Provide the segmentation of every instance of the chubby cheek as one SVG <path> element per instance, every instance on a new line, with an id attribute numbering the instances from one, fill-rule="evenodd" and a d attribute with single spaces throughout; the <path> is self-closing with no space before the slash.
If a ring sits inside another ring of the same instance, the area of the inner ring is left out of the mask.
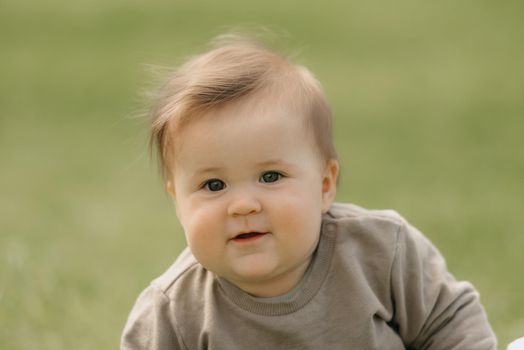
<path id="1" fill-rule="evenodd" d="M 205 261 L 212 259 L 220 252 L 219 247 L 223 246 L 226 239 L 226 234 L 224 231 L 222 212 L 219 206 L 210 205 L 188 206 L 179 211 L 179 219 L 184 229 L 187 242 L 192 252 L 199 261 L 205 265 Z"/>
<path id="2" fill-rule="evenodd" d="M 320 228 L 322 209 L 320 201 L 320 196 L 313 196 L 309 198 L 305 198 L 302 192 L 302 195 L 290 196 L 286 198 L 282 198 L 277 210 L 272 211 L 273 221 L 279 223 L 278 225 L 286 235 L 286 237 L 295 239 L 295 244 L 310 244 L 317 239 Z"/>

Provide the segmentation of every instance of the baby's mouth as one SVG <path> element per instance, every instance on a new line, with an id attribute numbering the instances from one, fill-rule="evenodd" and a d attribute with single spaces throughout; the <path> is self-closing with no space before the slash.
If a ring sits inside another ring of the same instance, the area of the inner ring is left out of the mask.
<path id="1" fill-rule="evenodd" d="M 233 241 L 240 242 L 245 241 L 249 241 L 254 240 L 267 234 L 268 233 L 262 232 L 250 232 L 246 233 L 242 233 L 237 235 L 233 238 Z"/>

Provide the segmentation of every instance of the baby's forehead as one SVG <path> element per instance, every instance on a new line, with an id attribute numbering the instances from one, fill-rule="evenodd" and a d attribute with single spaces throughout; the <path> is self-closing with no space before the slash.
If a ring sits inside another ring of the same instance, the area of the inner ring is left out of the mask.
<path id="1" fill-rule="evenodd" d="M 289 129 L 291 125 L 301 127 L 292 131 L 300 130 L 301 136 L 311 136 L 313 133 L 311 119 L 307 108 L 293 101 L 292 102 L 266 95 L 259 94 L 236 101 L 233 101 L 201 111 L 190 116 L 176 127 L 172 129 L 172 135 L 175 139 L 179 138 L 192 126 L 196 125 L 203 126 L 208 125 L 213 128 L 208 132 L 213 132 L 214 129 L 219 129 L 221 126 L 230 127 L 246 122 L 255 122 L 255 118 L 267 118 L 274 117 L 276 122 L 270 125 L 275 132 L 287 129 Z M 236 140 L 228 140 L 228 142 L 233 142 Z"/>
<path id="2" fill-rule="evenodd" d="M 187 174 L 202 174 L 201 169 L 212 169 L 223 174 L 234 172 L 236 177 L 247 173 L 251 174 L 266 168 L 277 167 L 283 169 L 291 169 L 293 164 L 313 164 L 322 159 L 321 150 L 315 141 L 314 134 L 305 127 L 304 117 L 280 108 L 255 108 L 250 104 L 245 104 L 241 106 L 233 105 L 217 110 L 209 111 L 187 125 L 177 137 L 178 141 L 174 149 L 173 167 Z"/>

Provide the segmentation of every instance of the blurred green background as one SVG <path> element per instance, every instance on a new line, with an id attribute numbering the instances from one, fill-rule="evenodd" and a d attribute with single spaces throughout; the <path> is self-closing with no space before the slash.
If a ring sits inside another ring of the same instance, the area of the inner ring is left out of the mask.
<path id="1" fill-rule="evenodd" d="M 0 9 L 0 349 L 116 349 L 122 328 L 136 295 L 171 263 L 185 243 L 173 209 L 146 149 L 147 121 L 139 116 L 146 107 L 140 92 L 152 86 L 147 64 L 171 65 L 202 49 L 205 42 L 228 28 L 266 26 L 281 34 L 286 47 L 301 49 L 300 62 L 311 68 L 325 86 L 335 114 L 335 138 L 342 165 L 342 178 L 338 199 L 373 208 L 395 208 L 433 240 L 447 258 L 450 270 L 459 278 L 471 280 L 478 289 L 503 349 L 510 340 L 524 335 L 524 237 L 522 230 L 524 202 L 524 45 L 524 1 L 447 0 L 438 2 L 373 0 L 308 2 L 304 1 L 127 1 L 3 0 Z"/>

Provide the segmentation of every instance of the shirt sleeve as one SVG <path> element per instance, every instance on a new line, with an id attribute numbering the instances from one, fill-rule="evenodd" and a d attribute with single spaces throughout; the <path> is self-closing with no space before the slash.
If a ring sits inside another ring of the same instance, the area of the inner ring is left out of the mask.
<path id="1" fill-rule="evenodd" d="M 171 303 L 169 299 L 158 287 L 152 285 L 145 289 L 138 298 L 129 316 L 121 338 L 121 350 L 171 350 L 186 349 L 181 340 L 177 338 L 174 322 L 171 320 L 170 311 Z"/>
<path id="2" fill-rule="evenodd" d="M 488 322 L 486 314 L 479 300 L 479 296 L 470 283 L 457 281 L 448 271 L 443 257 L 433 245 L 417 230 L 404 221 L 399 230 L 395 257 L 391 273 L 391 284 L 394 306 L 394 324 L 408 349 L 425 349 L 429 350 L 444 349 L 466 350 L 470 349 L 481 350 L 489 350 L 496 349 L 496 338 Z"/>

